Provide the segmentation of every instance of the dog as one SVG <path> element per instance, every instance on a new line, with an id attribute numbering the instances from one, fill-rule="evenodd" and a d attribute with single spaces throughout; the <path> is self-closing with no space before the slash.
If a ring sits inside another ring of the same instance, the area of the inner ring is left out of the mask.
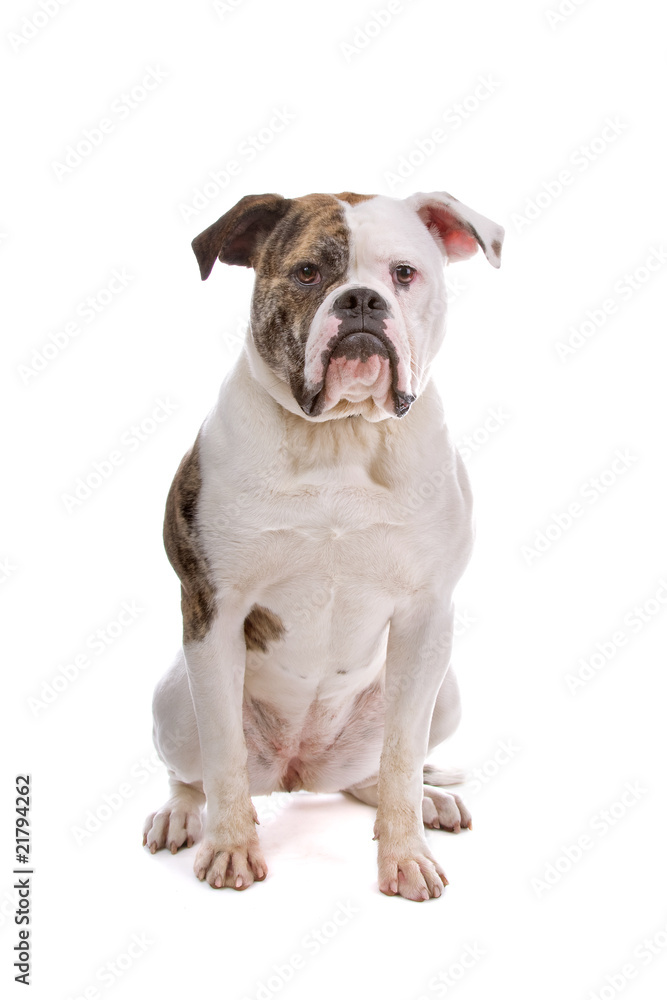
<path id="1" fill-rule="evenodd" d="M 444 193 L 418 193 L 404 199 L 348 193 L 287 198 L 271 194 L 246 196 L 192 242 L 203 281 L 217 260 L 256 271 L 249 326 L 243 350 L 174 479 L 167 500 L 164 527 L 165 551 L 182 584 L 183 646 L 153 695 L 154 743 L 169 772 L 170 798 L 145 824 L 143 843 L 153 852 L 198 844 L 194 873 L 213 887 L 243 889 L 267 876 L 251 796 L 303 789 L 318 792 L 344 791 L 375 808 L 380 891 L 418 901 L 440 896 L 448 880 L 427 846 L 423 826 L 459 831 L 472 825 L 461 798 L 440 788 L 456 779 L 424 762 L 427 754 L 453 732 L 460 718 L 460 698 L 450 659 L 453 624 L 452 593 L 472 551 L 471 496 L 467 474 L 445 426 L 442 403 L 428 372 L 445 333 L 446 298 L 443 263 L 465 260 L 480 248 L 493 267 L 499 267 L 504 229 Z"/>

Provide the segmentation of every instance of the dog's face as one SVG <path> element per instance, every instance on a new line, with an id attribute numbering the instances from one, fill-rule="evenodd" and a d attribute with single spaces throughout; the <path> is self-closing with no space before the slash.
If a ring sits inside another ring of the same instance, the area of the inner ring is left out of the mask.
<path id="1" fill-rule="evenodd" d="M 467 259 L 481 247 L 491 264 L 499 267 L 503 229 L 443 193 L 413 195 L 405 200 L 345 193 L 336 196 L 315 194 L 289 200 L 277 195 L 247 196 L 192 242 L 203 279 L 207 278 L 217 257 L 225 263 L 254 267 L 256 275 L 251 314 L 252 347 L 274 377 L 263 381 L 269 391 L 285 406 L 313 421 L 359 414 L 372 421 L 404 415 L 425 384 L 429 367 L 444 337 L 446 302 L 443 262 Z"/>

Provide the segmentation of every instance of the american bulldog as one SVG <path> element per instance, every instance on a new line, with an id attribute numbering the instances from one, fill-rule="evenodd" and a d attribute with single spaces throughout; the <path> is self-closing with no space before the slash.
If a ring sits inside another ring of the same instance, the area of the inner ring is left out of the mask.
<path id="1" fill-rule="evenodd" d="M 425 840 L 424 825 L 458 832 L 472 823 L 459 797 L 441 789 L 453 776 L 424 763 L 427 754 L 453 732 L 461 715 L 458 688 L 450 663 L 453 617 L 452 592 L 469 558 L 472 540 L 470 483 L 443 420 L 443 406 L 428 371 L 444 337 L 446 305 L 443 264 L 467 259 L 480 248 L 494 268 L 499 266 L 503 229 L 445 193 L 418 193 L 403 200 L 346 193 L 287 198 L 272 194 L 246 196 L 192 242 L 203 280 L 216 260 L 256 270 L 246 344 L 198 435 L 179 467 L 167 499 L 164 535 L 166 551 L 182 587 L 183 647 L 154 693 L 154 741 L 169 773 L 170 798 L 145 824 L 144 842 L 152 852 L 199 843 L 193 870 L 213 887 L 243 889 L 267 876 L 251 797 L 279 790 L 344 791 L 375 807 L 380 891 L 417 900 L 440 896 L 447 881 Z"/>

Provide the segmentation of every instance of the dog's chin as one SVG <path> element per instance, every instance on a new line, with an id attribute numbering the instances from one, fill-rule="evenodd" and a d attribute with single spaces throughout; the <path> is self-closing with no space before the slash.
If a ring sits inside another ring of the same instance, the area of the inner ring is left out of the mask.
<path id="1" fill-rule="evenodd" d="M 362 400 L 353 401 L 342 398 L 332 407 L 323 411 L 320 415 L 320 420 L 335 419 L 356 416 L 360 416 L 370 422 L 378 422 L 395 416 L 393 404 L 389 406 L 379 405 L 372 396 Z"/>
<path id="2" fill-rule="evenodd" d="M 394 403 L 392 389 L 392 371 L 388 358 L 375 355 L 363 358 L 332 357 L 327 368 L 323 389 L 323 405 L 320 412 L 322 416 L 329 415 L 333 418 L 339 416 L 361 415 L 370 420 L 378 420 L 394 415 Z"/>
<path id="3" fill-rule="evenodd" d="M 323 384 L 311 391 L 304 390 L 303 383 L 287 381 L 284 376 L 270 368 L 259 355 L 252 340 L 246 344 L 246 354 L 252 374 L 270 395 L 285 409 L 312 422 L 321 422 L 359 415 L 371 423 L 403 416 L 407 413 L 415 397 L 411 395 L 397 392 L 394 388 L 390 369 L 374 372 L 370 369 L 361 370 L 362 378 L 358 378 L 360 369 L 356 368 L 351 374 L 358 377 L 341 378 L 342 364 L 329 370 Z"/>
<path id="4" fill-rule="evenodd" d="M 323 385 L 307 398 L 302 408 L 306 416 L 322 420 L 353 416 L 361 416 L 371 422 L 375 422 L 405 415 L 414 399 L 414 396 L 397 392 L 394 382 L 394 372 L 389 358 L 383 354 L 349 357 L 342 353 L 334 352 L 327 366 Z"/>

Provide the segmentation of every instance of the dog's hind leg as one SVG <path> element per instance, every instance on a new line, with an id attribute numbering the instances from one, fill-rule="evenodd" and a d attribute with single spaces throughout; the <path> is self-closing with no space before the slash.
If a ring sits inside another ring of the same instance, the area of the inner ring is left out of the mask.
<path id="1" fill-rule="evenodd" d="M 183 845 L 190 847 L 200 837 L 202 826 L 201 814 L 205 799 L 203 791 L 194 786 L 179 781 L 171 772 L 169 778 L 171 794 L 168 800 L 157 812 L 148 816 L 144 825 L 143 842 L 153 854 L 158 850 L 168 846 L 173 855 Z"/>
<path id="2" fill-rule="evenodd" d="M 154 726 L 153 732 L 154 742 L 159 755 L 166 765 L 169 773 L 170 797 L 158 811 L 149 815 L 144 823 L 143 842 L 153 853 L 167 846 L 173 854 L 182 846 L 190 847 L 200 837 L 202 826 L 202 812 L 205 801 L 203 790 L 199 740 L 195 716 L 186 673 L 182 649 L 171 668 L 156 686 L 153 702 Z"/>
<path id="3" fill-rule="evenodd" d="M 464 780 L 465 774 L 459 769 L 442 769 L 430 764 L 424 764 L 424 797 L 422 803 L 422 813 L 425 825 L 432 828 L 443 828 L 457 833 L 462 828 L 473 829 L 471 816 L 460 797 L 451 792 L 439 791 L 438 788 L 460 783 Z M 458 683 L 453 670 L 450 666 L 437 697 L 432 719 L 429 738 L 429 753 L 451 735 L 458 726 L 461 715 L 460 697 Z"/>

